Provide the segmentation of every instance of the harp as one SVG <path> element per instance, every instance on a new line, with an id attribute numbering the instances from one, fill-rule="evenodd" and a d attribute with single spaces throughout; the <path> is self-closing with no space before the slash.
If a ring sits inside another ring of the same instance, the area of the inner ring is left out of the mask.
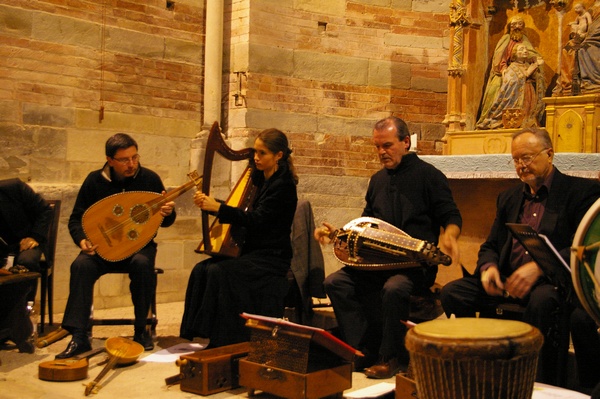
<path id="1" fill-rule="evenodd" d="M 201 216 L 203 239 L 195 252 L 216 256 L 235 257 L 240 255 L 244 241 L 245 229 L 241 227 L 228 224 L 222 224 L 215 218 L 210 224 L 208 212 L 203 211 Z M 233 150 L 226 144 L 220 132 L 219 124 L 216 122 L 212 125 L 207 142 L 203 171 L 202 193 L 210 195 L 211 177 L 215 153 L 220 153 L 226 160 L 237 161 L 248 159 L 253 156 L 253 148 L 247 148 L 240 150 Z M 256 186 L 252 183 L 250 167 L 246 167 L 240 178 L 225 203 L 230 206 L 249 210 L 256 191 Z"/>

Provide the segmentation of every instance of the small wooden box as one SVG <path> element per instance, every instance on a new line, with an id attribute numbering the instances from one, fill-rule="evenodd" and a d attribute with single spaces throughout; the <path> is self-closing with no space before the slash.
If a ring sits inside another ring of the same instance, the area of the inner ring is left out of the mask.
<path id="1" fill-rule="evenodd" d="M 336 395 L 341 398 L 343 391 L 352 387 L 352 363 L 342 364 L 338 366 L 306 373 L 300 373 L 251 362 L 245 358 L 240 360 L 239 366 L 240 378 L 240 385 L 248 387 L 248 396 L 252 397 L 257 389 L 287 399 L 316 399 Z"/>
<path id="2" fill-rule="evenodd" d="M 251 329 L 251 351 L 245 359 L 240 360 L 239 370 L 240 374 L 240 384 L 248 389 L 249 396 L 253 396 L 256 390 L 291 399 L 315 399 L 335 395 L 341 397 L 344 390 L 352 388 L 352 361 L 359 352 L 322 329 L 300 325 L 284 320 L 255 315 L 243 314 L 247 321 L 245 325 Z"/>
<path id="3" fill-rule="evenodd" d="M 182 391 L 194 393 L 202 395 L 209 395 L 239 387 L 239 364 L 240 358 L 247 356 L 250 350 L 250 344 L 247 342 L 211 349 L 198 351 L 192 354 L 182 355 L 176 363 L 180 368 L 180 378 L 181 376 L 180 388 Z"/>
<path id="4" fill-rule="evenodd" d="M 404 373 L 397 373 L 396 378 L 395 399 L 414 399 L 418 397 L 417 394 L 416 384 L 414 380 Z"/>

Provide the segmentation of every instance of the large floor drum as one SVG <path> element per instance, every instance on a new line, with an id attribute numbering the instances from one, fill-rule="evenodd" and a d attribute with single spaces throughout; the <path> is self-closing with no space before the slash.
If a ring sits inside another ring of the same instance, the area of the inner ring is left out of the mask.
<path id="1" fill-rule="evenodd" d="M 600 256 L 598 256 L 598 251 L 600 247 L 600 200 L 597 200 L 590 208 L 580 223 L 573 240 L 573 250 L 571 253 L 571 268 L 573 284 L 578 297 L 586 311 L 596 322 L 600 327 Z"/>
<path id="2" fill-rule="evenodd" d="M 539 352 L 544 339 L 538 329 L 520 321 L 477 318 L 457 318 L 455 319 L 438 319 L 418 324 L 409 330 L 406 337 L 406 346 L 410 354 L 410 359 L 417 387 L 418 399 L 531 399 Z"/>

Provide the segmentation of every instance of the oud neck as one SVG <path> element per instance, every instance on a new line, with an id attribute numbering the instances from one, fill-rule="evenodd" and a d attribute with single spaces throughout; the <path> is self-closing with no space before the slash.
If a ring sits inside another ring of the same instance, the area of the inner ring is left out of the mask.
<path id="1" fill-rule="evenodd" d="M 157 211 L 166 203 L 174 200 L 195 186 L 199 189 L 201 189 L 202 181 L 202 177 L 198 175 L 196 171 L 188 173 L 188 176 L 191 180 L 183 185 L 172 190 L 168 192 L 163 196 L 152 204 L 155 213 Z"/>

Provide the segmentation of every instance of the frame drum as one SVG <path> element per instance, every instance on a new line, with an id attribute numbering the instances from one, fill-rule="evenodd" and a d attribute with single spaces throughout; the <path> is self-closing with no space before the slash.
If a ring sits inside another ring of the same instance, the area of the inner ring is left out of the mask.
<path id="1" fill-rule="evenodd" d="M 575 234 L 573 242 L 570 262 L 573 285 L 577 295 L 582 305 L 589 315 L 600 325 L 600 256 L 598 256 L 598 251 L 600 247 L 600 200 L 597 200 L 590 208 L 582 219 Z"/>
<path id="2" fill-rule="evenodd" d="M 418 399 L 531 399 L 537 366 L 538 354 L 543 342 L 543 337 L 538 329 L 520 321 L 478 318 L 458 318 L 454 319 L 438 319 L 421 323 L 408 330 L 406 337 L 406 347 L 410 354 L 410 361 L 416 384 Z"/>

